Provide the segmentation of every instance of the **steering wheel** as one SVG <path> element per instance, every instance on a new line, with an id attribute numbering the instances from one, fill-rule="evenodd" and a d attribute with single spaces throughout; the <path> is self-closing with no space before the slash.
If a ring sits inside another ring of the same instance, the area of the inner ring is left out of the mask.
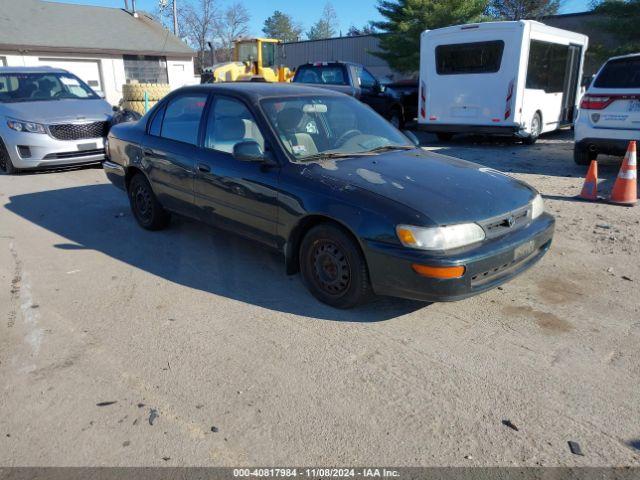
<path id="1" fill-rule="evenodd" d="M 350 129 L 344 133 L 337 139 L 336 144 L 338 146 L 342 146 L 348 140 L 353 137 L 360 135 L 362 135 L 360 131 L 356 129 Z"/>

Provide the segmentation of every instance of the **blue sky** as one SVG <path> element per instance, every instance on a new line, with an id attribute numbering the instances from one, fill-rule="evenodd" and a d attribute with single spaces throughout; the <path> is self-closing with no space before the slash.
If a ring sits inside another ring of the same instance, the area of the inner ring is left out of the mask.
<path id="1" fill-rule="evenodd" d="M 252 16 L 251 29 L 253 35 L 260 35 L 264 20 L 275 10 L 280 10 L 293 16 L 295 20 L 303 24 L 305 31 L 314 23 L 321 14 L 325 2 L 321 0 L 241 0 L 250 12 Z M 337 13 L 341 29 L 345 34 L 350 25 L 361 26 L 365 24 L 370 20 L 376 20 L 380 18 L 376 9 L 377 0 L 333 0 L 332 3 Z M 58 0 L 66 3 L 87 4 L 120 8 L 124 7 L 124 0 Z M 590 0 L 565 0 L 561 13 L 567 13 L 584 11 L 589 9 Z M 144 10 L 153 11 L 158 2 L 154 0 L 137 0 L 137 8 Z M 218 4 L 223 5 L 233 2 L 233 0 L 221 0 Z M 177 0 L 185 2 L 190 0 Z"/>

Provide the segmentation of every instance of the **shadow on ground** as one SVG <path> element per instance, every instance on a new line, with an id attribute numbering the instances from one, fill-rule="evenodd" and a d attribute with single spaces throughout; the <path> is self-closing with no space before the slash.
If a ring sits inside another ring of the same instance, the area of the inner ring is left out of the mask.
<path id="1" fill-rule="evenodd" d="M 320 303 L 308 293 L 298 276 L 286 276 L 283 260 L 279 254 L 241 237 L 180 218 L 174 218 L 169 229 L 159 232 L 149 232 L 138 227 L 130 213 L 126 195 L 112 186 L 101 184 L 12 196 L 6 208 L 19 216 L 68 240 L 53 245 L 70 255 L 79 250 L 94 250 L 174 283 L 273 310 L 329 320 L 352 322 L 368 322 L 388 320 L 424 307 L 426 303 L 387 298 L 381 298 L 368 305 L 348 311 L 337 310 Z M 96 284 L 110 280 L 96 278 Z"/>

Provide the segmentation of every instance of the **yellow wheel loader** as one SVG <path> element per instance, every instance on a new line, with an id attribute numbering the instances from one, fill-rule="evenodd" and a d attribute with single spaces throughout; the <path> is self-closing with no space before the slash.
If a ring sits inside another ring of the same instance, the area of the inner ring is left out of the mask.
<path id="1" fill-rule="evenodd" d="M 234 42 L 233 61 L 229 62 L 219 63 L 204 69 L 201 78 L 202 83 L 249 81 L 282 82 L 289 82 L 293 76 L 293 72 L 288 68 L 277 63 L 282 56 L 282 46 L 280 40 L 261 38 L 254 38 L 250 39 L 241 39 Z"/>

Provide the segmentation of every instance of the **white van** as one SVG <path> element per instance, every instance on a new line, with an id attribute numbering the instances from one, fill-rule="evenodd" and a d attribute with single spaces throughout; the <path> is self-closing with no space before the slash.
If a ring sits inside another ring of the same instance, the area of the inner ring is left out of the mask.
<path id="1" fill-rule="evenodd" d="M 418 121 L 421 129 L 436 133 L 441 140 L 448 140 L 455 133 L 474 133 L 512 135 L 520 136 L 525 143 L 534 143 L 540 134 L 571 125 L 574 120 L 585 52 L 588 44 L 588 36 L 551 27 L 535 21 L 490 22 L 449 27 L 423 32 L 421 36 L 420 69 L 420 88 L 418 110 Z"/>

